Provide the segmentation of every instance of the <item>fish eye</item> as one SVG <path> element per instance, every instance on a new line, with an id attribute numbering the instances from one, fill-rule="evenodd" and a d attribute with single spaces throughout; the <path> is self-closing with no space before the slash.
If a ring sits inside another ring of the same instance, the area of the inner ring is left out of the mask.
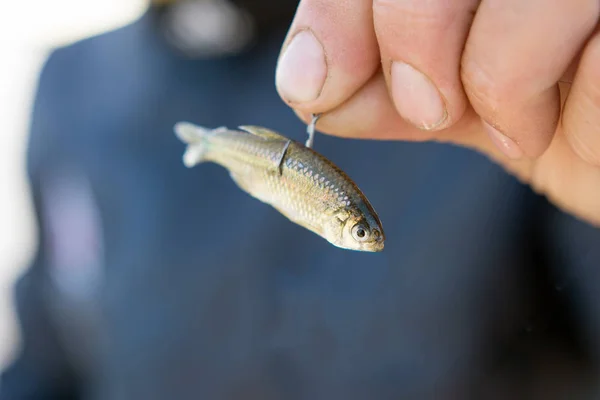
<path id="1" fill-rule="evenodd" d="M 352 234 L 355 240 L 360 241 L 364 241 L 368 239 L 369 235 L 369 231 L 365 226 L 361 224 L 356 224 L 352 229 Z"/>

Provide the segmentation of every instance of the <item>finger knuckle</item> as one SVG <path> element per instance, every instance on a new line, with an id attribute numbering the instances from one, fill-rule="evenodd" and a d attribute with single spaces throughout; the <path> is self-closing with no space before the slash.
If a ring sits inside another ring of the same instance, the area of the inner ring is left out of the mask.
<path id="1" fill-rule="evenodd" d="M 573 9 L 581 12 L 582 18 L 581 17 L 582 24 L 590 29 L 597 25 L 598 21 L 598 18 L 600 18 L 600 2 L 597 0 L 580 0 L 572 5 Z"/>
<path id="2" fill-rule="evenodd" d="M 589 43 L 585 51 L 584 57 L 580 66 L 580 68 L 585 68 L 586 80 L 589 86 L 587 90 L 591 101 L 600 113 L 600 36 L 600 31 Z"/>
<path id="3" fill-rule="evenodd" d="M 500 74 L 494 71 L 489 67 L 473 59 L 463 60 L 463 64 L 461 70 L 461 78 L 465 91 L 472 101 L 488 107 L 495 110 L 515 96 L 514 89 L 515 85 L 510 78 L 502 78 Z"/>
<path id="4" fill-rule="evenodd" d="M 424 1 L 404 0 L 373 0 L 373 8 L 389 11 L 408 13 L 415 13 L 419 14 L 423 13 L 432 14 L 447 2 L 440 0 L 428 0 Z"/>
<path id="5" fill-rule="evenodd" d="M 585 50 L 572 91 L 567 101 L 562 121 L 562 126 L 568 140 L 575 153 L 582 159 L 588 163 L 600 167 L 600 67 L 600 34 L 591 40 Z"/>
<path id="6" fill-rule="evenodd" d="M 563 127 L 564 132 L 565 131 L 567 139 L 571 146 L 573 150 L 581 159 L 590 164 L 594 166 L 600 166 L 600 148 L 589 142 L 585 140 L 579 132 Z"/>
<path id="7" fill-rule="evenodd" d="M 407 20 L 410 24 L 422 25 L 439 24 L 439 23 L 453 18 L 453 9 L 449 6 L 451 2 L 444 0 L 429 0 L 423 1 L 405 0 L 401 1 L 395 0 L 373 0 L 373 11 L 375 18 L 391 22 L 398 21 L 401 16 L 401 21 L 404 26 Z"/>

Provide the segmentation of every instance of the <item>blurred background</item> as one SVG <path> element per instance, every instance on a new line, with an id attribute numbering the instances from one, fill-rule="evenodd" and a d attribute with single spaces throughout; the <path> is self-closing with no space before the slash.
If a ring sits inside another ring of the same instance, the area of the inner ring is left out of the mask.
<path id="1" fill-rule="evenodd" d="M 466 399 L 463 392 L 481 390 L 480 399 L 598 399 L 600 345 L 600 283 L 598 243 L 600 232 L 564 214 L 483 156 L 465 149 L 440 144 L 346 140 L 319 134 L 317 148 L 354 177 L 376 207 L 386 228 L 386 251 L 375 255 L 340 250 L 239 190 L 221 167 L 209 164 L 189 170 L 180 165 L 184 146 L 172 135 L 173 122 L 186 120 L 208 126 L 264 125 L 303 142 L 306 128 L 276 94 L 273 77 L 280 49 L 298 1 L 294 0 L 183 1 L 151 8 L 146 0 L 0 0 L 0 59 L 0 191 L 0 372 L 16 353 L 18 337 L 13 296 L 17 291 L 26 344 L 5 376 L 6 390 L 18 399 L 73 398 L 112 399 L 216 398 L 441 399 Z M 26 146 L 31 131 L 34 164 L 31 187 L 26 178 Z M 41 214 L 43 246 L 37 246 L 34 210 Z M 46 75 L 37 98 L 34 124 L 29 124 L 42 66 Z M 101 232 L 95 224 L 96 210 L 102 210 Z M 14 287 L 18 276 L 30 265 L 27 276 Z M 101 291 L 88 290 L 93 283 L 101 283 Z M 356 163 L 356 154 L 371 162 Z"/>
<path id="2" fill-rule="evenodd" d="M 2 0 L 0 18 L 0 48 L 2 52 L 0 66 L 0 138 L 0 246 L 0 371 L 11 357 L 17 338 L 12 297 L 13 288 L 16 277 L 29 264 L 35 244 L 35 225 L 33 221 L 31 201 L 25 173 L 25 153 L 30 114 L 40 70 L 52 49 L 128 24 L 143 14 L 147 7 L 147 0 L 22 0 L 16 1 Z"/>

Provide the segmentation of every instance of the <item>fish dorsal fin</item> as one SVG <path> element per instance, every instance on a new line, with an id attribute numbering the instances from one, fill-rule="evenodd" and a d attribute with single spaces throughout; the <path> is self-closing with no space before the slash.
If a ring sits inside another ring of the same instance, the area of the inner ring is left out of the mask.
<path id="1" fill-rule="evenodd" d="M 246 132 L 260 137 L 264 139 L 279 140 L 287 141 L 289 139 L 273 131 L 263 127 L 246 125 L 244 126 L 239 126 L 239 130 L 240 129 Z"/>

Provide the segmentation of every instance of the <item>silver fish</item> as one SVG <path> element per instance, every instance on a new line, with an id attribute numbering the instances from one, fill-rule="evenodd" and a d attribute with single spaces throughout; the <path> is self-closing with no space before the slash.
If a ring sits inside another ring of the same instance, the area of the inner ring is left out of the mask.
<path id="1" fill-rule="evenodd" d="M 266 128 L 254 126 L 241 126 L 238 131 L 226 128 L 208 129 L 186 122 L 178 122 L 174 130 L 179 139 L 188 145 L 183 157 L 184 164 L 190 168 L 202 162 L 214 162 L 226 168 L 234 182 L 243 190 L 257 199 L 272 206 L 291 221 L 321 236 L 335 246 L 345 249 L 372 252 L 383 251 L 385 236 L 379 217 L 365 196 L 357 186 L 342 170 L 316 151 Z"/>

